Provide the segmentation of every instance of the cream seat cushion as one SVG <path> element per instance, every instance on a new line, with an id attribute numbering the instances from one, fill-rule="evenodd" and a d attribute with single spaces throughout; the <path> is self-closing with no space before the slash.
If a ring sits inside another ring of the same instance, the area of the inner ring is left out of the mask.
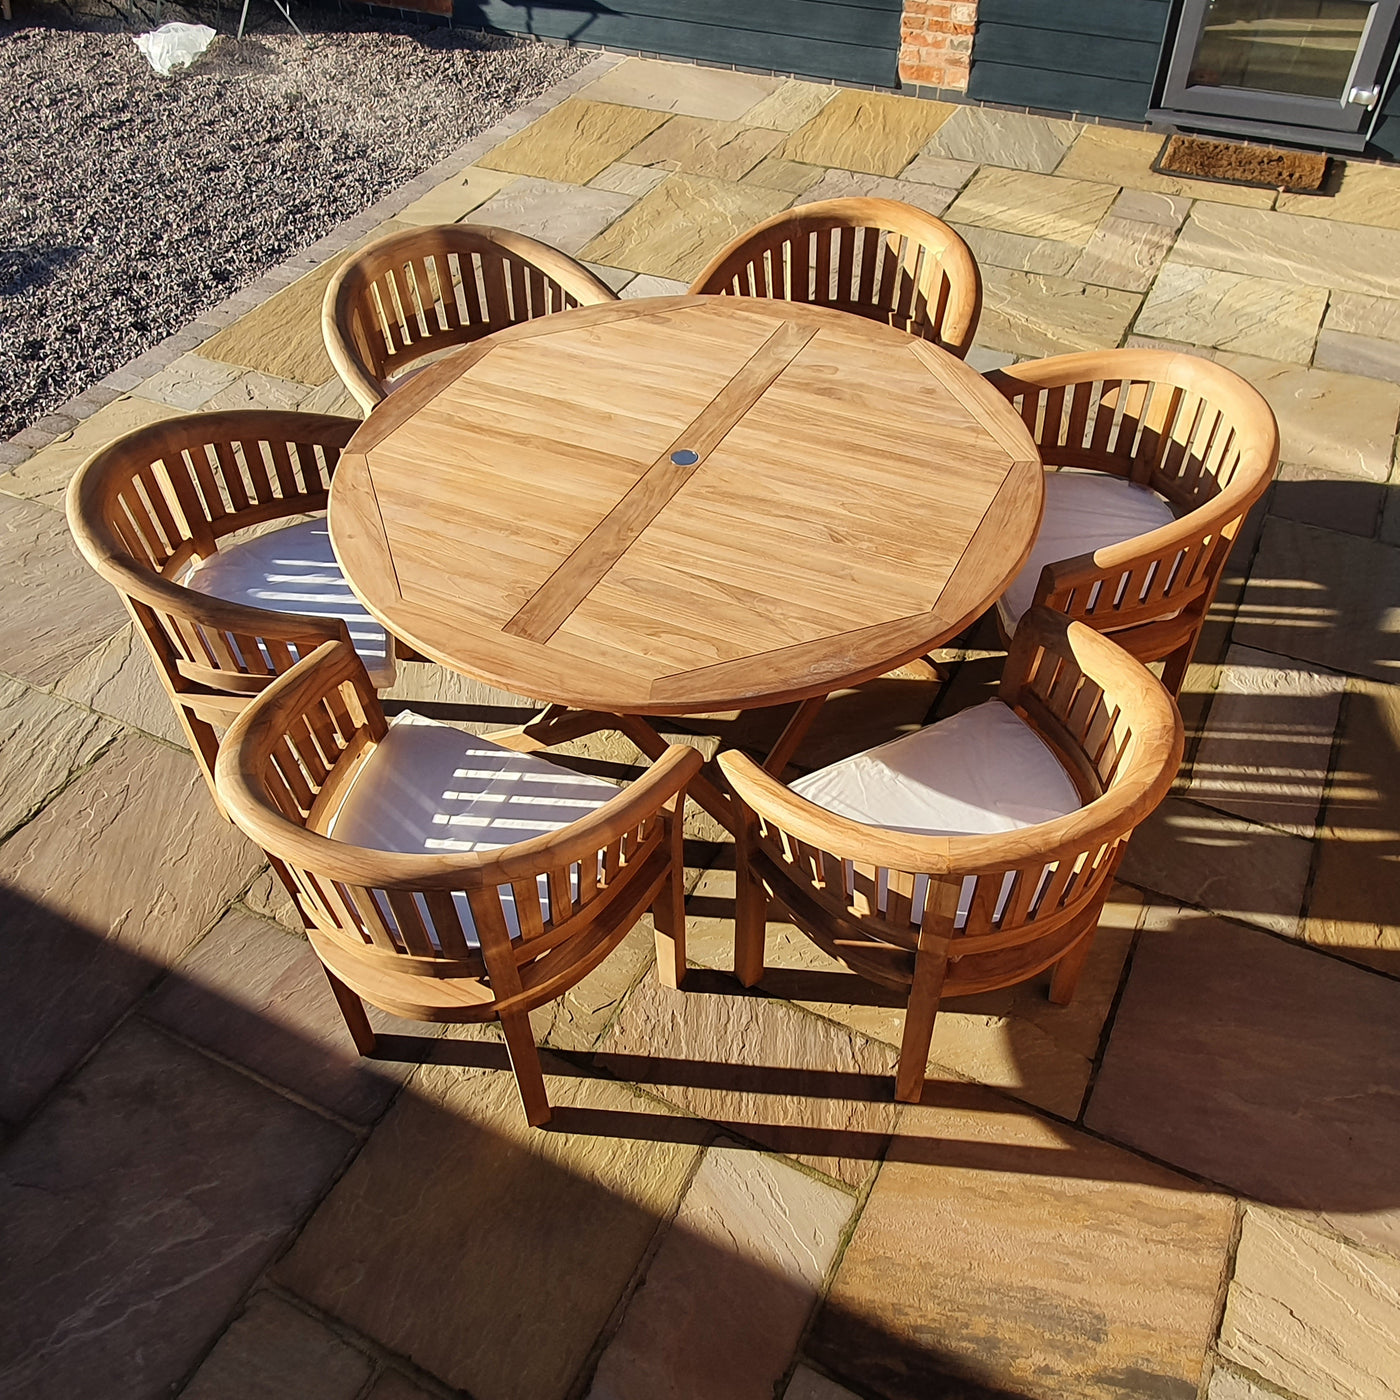
<path id="1" fill-rule="evenodd" d="M 184 585 L 209 596 L 281 613 L 299 613 L 319 617 L 342 618 L 348 626 L 351 640 L 377 690 L 393 685 L 395 669 L 386 633 L 353 593 L 333 552 L 324 517 L 289 525 L 224 548 L 199 563 L 181 580 Z"/>
<path id="2" fill-rule="evenodd" d="M 1065 815 L 1083 805 L 1071 779 L 1048 746 L 1008 705 L 993 699 L 940 722 L 814 772 L 791 784 L 791 790 L 823 809 L 864 824 L 898 832 L 931 836 L 986 835 L 1013 831 Z M 964 925 L 976 881 L 964 879 L 955 925 Z M 923 908 L 928 879 L 922 876 L 914 888 L 915 909 Z M 999 915 L 1009 893 L 1012 876 L 1007 875 L 995 913 Z M 885 889 L 878 894 L 883 909 Z"/>
<path id="3" fill-rule="evenodd" d="M 1032 604 L 1043 566 L 1136 538 L 1175 520 L 1171 505 L 1152 489 L 1100 472 L 1065 470 L 1045 473 L 1045 507 L 1041 526 L 1028 561 L 998 601 L 997 607 L 1006 630 L 1011 632 Z"/>
<path id="4" fill-rule="evenodd" d="M 528 840 L 560 829 L 598 809 L 620 792 L 617 785 L 572 771 L 537 755 L 522 754 L 409 711 L 392 720 L 387 734 L 360 768 L 326 830 L 336 840 L 371 849 L 414 854 L 486 851 Z M 465 895 L 453 896 L 470 945 L 478 946 L 474 925 Z M 519 936 L 519 920 L 510 888 L 502 894 L 505 917 L 513 938 Z M 430 932 L 433 924 L 421 895 L 418 907 Z M 540 877 L 541 903 L 548 908 L 547 881 Z M 577 897 L 578 869 L 572 877 Z M 387 904 L 381 910 L 393 922 Z"/>

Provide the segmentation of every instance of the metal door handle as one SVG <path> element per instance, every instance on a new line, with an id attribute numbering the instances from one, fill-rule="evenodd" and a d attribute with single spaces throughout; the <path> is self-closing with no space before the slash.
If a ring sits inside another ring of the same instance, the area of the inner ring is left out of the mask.
<path id="1" fill-rule="evenodd" d="M 1358 87 L 1351 88 L 1346 99 L 1349 104 L 1362 106 L 1368 109 L 1374 108 L 1380 96 L 1380 89 L 1376 86 L 1366 88 Z"/>

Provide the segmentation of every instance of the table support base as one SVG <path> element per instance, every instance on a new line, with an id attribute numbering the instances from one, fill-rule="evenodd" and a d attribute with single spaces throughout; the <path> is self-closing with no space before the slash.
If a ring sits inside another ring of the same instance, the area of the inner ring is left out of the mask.
<path id="1" fill-rule="evenodd" d="M 569 708 L 552 703 L 528 723 L 485 735 L 490 741 L 519 752 L 538 752 L 600 731 L 613 730 L 629 738 L 650 762 L 658 761 L 669 746 L 665 738 L 643 717 Z M 711 760 L 690 782 L 686 793 L 732 833 L 737 832 L 739 814 L 735 811 L 734 800 L 717 765 Z M 823 695 L 800 702 L 763 763 L 766 770 L 778 777 L 792 759 L 827 699 Z"/>

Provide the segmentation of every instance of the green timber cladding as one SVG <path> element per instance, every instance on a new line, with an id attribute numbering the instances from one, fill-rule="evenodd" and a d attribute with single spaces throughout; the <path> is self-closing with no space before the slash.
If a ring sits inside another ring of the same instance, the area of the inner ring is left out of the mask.
<path id="1" fill-rule="evenodd" d="M 902 0 L 606 0 L 456 0 L 454 21 L 470 26 L 810 76 L 863 85 L 896 86 Z"/>
<path id="2" fill-rule="evenodd" d="M 1063 112 L 1075 112 L 1130 121 L 1142 121 L 1151 99 L 1171 7 L 1170 0 L 980 0 L 968 96 L 976 100 Z"/>

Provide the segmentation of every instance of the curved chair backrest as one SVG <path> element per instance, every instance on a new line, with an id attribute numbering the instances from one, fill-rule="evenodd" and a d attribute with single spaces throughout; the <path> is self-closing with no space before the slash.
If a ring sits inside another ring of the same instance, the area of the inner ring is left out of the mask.
<path id="1" fill-rule="evenodd" d="M 342 380 L 366 412 L 385 397 L 394 379 L 426 355 L 478 339 L 500 329 L 569 308 L 616 300 L 616 294 L 590 271 L 566 255 L 525 235 L 484 225 L 452 224 L 411 229 L 384 236 L 350 256 L 329 284 L 323 304 L 322 327 L 327 351 Z"/>
<path id="2" fill-rule="evenodd" d="M 914 982 L 916 956 L 934 988 L 922 1040 L 901 1062 L 902 1097 L 920 1083 L 940 987 L 947 994 L 975 993 L 1016 983 L 1067 957 L 1095 928 L 1126 838 L 1165 796 L 1179 764 L 1184 740 L 1180 718 L 1168 693 L 1144 667 L 1106 637 L 1046 609 L 1035 609 L 1018 626 L 997 696 L 1031 726 L 1069 774 L 1085 805 L 1061 818 L 995 835 L 935 837 L 882 829 L 837 816 L 801 798 L 741 753 L 721 754 L 720 765 L 750 814 L 740 839 L 740 863 L 773 894 L 812 939 L 866 977 L 906 989 Z"/>
<path id="3" fill-rule="evenodd" d="M 1279 459 L 1278 427 L 1272 411 L 1260 393 L 1227 367 L 1173 351 L 1126 349 L 1072 354 L 1017 365 L 988 374 L 988 379 L 1018 410 L 1036 442 L 1045 466 L 1083 468 L 1109 473 L 1153 489 L 1184 513 L 1175 523 L 1099 552 L 1045 567 L 1034 600 L 1108 632 L 1141 659 L 1155 660 L 1184 649 L 1188 659 L 1243 517 L 1269 486 Z M 1180 654 L 1173 665 L 1185 673 Z M 1174 692 L 1181 679 L 1166 681 Z"/>
<path id="4" fill-rule="evenodd" d="M 146 643 L 212 789 L 217 727 L 222 728 L 270 679 L 327 640 L 349 636 L 340 619 L 268 611 L 200 593 L 177 581 L 191 566 L 216 553 L 219 540 L 255 525 L 326 510 L 331 478 L 342 450 L 359 423 L 342 417 L 251 409 L 180 416 L 136 429 L 95 453 L 71 479 L 66 510 L 73 538 L 89 564 L 121 593 Z"/>
<path id="5" fill-rule="evenodd" d="M 935 343 L 962 358 L 972 343 L 981 307 L 981 278 L 969 248 L 953 229 L 931 214 L 897 201 L 872 198 L 845 198 L 814 203 L 779 213 L 738 238 L 716 256 L 691 286 L 691 293 L 758 296 L 820 304 L 878 320 Z"/>
<path id="6" fill-rule="evenodd" d="M 679 903 L 683 866 L 680 816 L 684 787 L 703 761 L 696 749 L 673 745 L 643 776 L 606 803 L 559 830 L 495 850 L 435 855 L 396 853 L 353 846 L 322 833 L 356 776 L 387 732 L 386 720 L 360 660 L 346 643 L 328 643 L 274 683 L 239 716 L 226 735 L 216 768 L 219 791 L 231 818 L 277 865 L 295 898 L 314 948 L 329 971 L 353 993 L 394 1014 L 434 1021 L 503 1020 L 528 1112 L 549 1116 L 541 1084 L 533 1106 L 519 1056 L 532 1053 L 526 1013 L 574 985 L 620 942 L 671 879 Z"/>

